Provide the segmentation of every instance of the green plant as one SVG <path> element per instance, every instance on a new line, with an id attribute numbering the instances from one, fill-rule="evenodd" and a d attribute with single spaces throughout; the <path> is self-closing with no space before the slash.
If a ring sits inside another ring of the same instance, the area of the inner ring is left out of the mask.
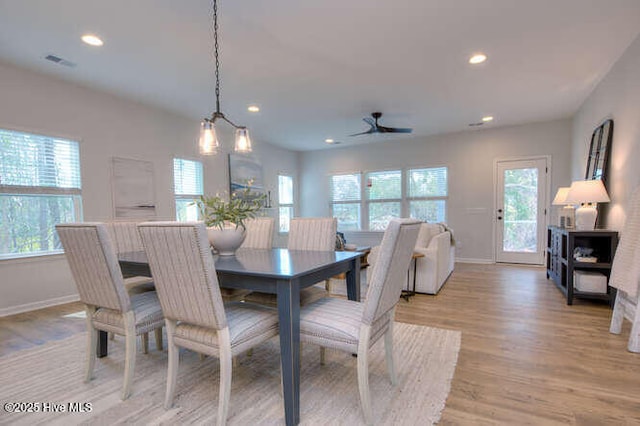
<path id="1" fill-rule="evenodd" d="M 216 227 L 222 230 L 229 223 L 234 224 L 236 228 L 240 227 L 245 228 L 244 220 L 255 217 L 257 212 L 263 207 L 265 196 L 253 193 L 248 189 L 242 192 L 240 196 L 233 194 L 229 201 L 219 195 L 211 196 L 201 196 L 196 202 L 204 222 L 207 227 Z"/>

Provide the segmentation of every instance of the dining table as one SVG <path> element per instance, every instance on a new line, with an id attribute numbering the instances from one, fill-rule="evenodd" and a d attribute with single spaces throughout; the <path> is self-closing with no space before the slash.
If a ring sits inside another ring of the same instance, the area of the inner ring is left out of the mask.
<path id="1" fill-rule="evenodd" d="M 347 296 L 349 300 L 360 301 L 360 267 L 362 253 L 355 251 L 312 251 L 277 248 L 275 249 L 239 249 L 233 256 L 224 256 L 214 255 L 215 266 L 220 286 L 226 288 L 245 289 L 277 295 L 277 307 L 279 319 L 279 335 L 285 421 L 286 425 L 297 425 L 300 421 L 300 290 L 318 283 L 342 273 L 346 273 Z M 152 276 L 145 251 L 118 254 L 118 258 L 123 275 Z M 108 345 L 107 333 L 101 333 L 98 343 L 98 356 L 102 357 L 107 355 Z"/>

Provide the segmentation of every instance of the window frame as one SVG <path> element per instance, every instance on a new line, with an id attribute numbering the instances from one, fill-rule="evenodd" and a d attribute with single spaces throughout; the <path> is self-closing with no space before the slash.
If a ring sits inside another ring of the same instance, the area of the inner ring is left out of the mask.
<path id="1" fill-rule="evenodd" d="M 0 180 L 0 195 L 10 195 L 30 197 L 39 197 L 43 196 L 56 197 L 70 197 L 73 204 L 73 218 L 72 222 L 83 222 L 82 177 L 82 170 L 81 139 L 67 135 L 49 134 L 46 132 L 34 131 L 27 129 L 20 129 L 3 126 L 1 126 L 0 130 L 11 133 L 23 134 L 48 139 L 52 141 L 59 140 L 75 144 L 77 155 L 77 175 L 79 187 L 75 188 L 71 187 L 63 187 L 39 185 L 25 185 L 3 184 Z M 60 248 L 44 251 L 22 253 L 0 254 L 0 262 L 43 257 L 58 256 L 65 253 L 61 245 Z M 55 227 L 55 223 L 51 230 L 52 234 L 56 234 Z"/>
<path id="2" fill-rule="evenodd" d="M 349 171 L 333 172 L 328 175 L 329 191 L 330 196 L 329 203 L 329 210 L 332 217 L 334 217 L 334 205 L 356 204 L 360 206 L 360 212 L 359 229 L 355 230 L 343 230 L 339 228 L 340 231 L 355 232 L 383 232 L 376 230 L 371 230 L 370 225 L 371 219 L 369 210 L 371 205 L 379 203 L 392 202 L 400 202 L 401 216 L 405 218 L 410 217 L 410 210 L 411 202 L 416 201 L 434 201 L 443 200 L 445 203 L 443 222 L 447 222 L 448 211 L 449 189 L 449 167 L 446 165 L 434 165 L 432 166 L 416 166 L 397 168 L 389 168 L 360 171 Z M 409 184 L 410 172 L 414 170 L 437 169 L 442 169 L 443 167 L 446 171 L 446 195 L 442 196 L 409 196 Z M 368 182 L 368 175 L 373 173 L 398 172 L 400 173 L 401 198 L 369 199 Z M 343 175 L 360 175 L 360 200 L 338 201 L 333 201 L 333 177 Z"/>
<path id="3" fill-rule="evenodd" d="M 172 163 L 173 182 L 174 192 L 174 216 L 177 222 L 179 221 L 178 214 L 178 205 L 177 207 L 178 200 L 191 200 L 194 202 L 202 196 L 204 195 L 204 169 L 203 162 L 198 160 L 182 157 L 174 157 Z M 186 161 L 194 163 L 199 165 L 200 173 L 201 177 L 200 184 L 200 194 L 176 194 L 176 160 L 181 161 Z M 200 212 L 198 208 L 197 215 L 197 221 L 202 219 Z"/>
<path id="4" fill-rule="evenodd" d="M 295 182 L 293 174 L 283 172 L 279 172 L 277 175 L 278 190 L 277 197 L 277 213 L 278 219 L 277 223 L 278 227 L 278 234 L 289 234 L 289 230 L 285 231 L 281 230 L 280 225 L 281 218 L 280 209 L 283 208 L 290 208 L 291 215 L 290 218 L 295 217 Z M 291 203 L 281 203 L 280 182 L 281 177 L 290 178 L 291 182 Z"/>

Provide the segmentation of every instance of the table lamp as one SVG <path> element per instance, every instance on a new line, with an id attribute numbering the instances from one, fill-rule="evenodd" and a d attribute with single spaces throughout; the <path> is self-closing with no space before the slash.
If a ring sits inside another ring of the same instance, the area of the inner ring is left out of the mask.
<path id="1" fill-rule="evenodd" d="M 552 205 L 560 206 L 564 206 L 559 215 L 559 221 L 558 226 L 562 228 L 566 228 L 571 229 L 574 227 L 575 210 L 572 204 L 566 201 L 567 197 L 570 187 L 560 187 L 558 190 L 552 203 Z"/>
<path id="2" fill-rule="evenodd" d="M 567 195 L 565 202 L 577 205 L 582 205 L 575 211 L 575 224 L 576 230 L 594 230 L 598 212 L 596 207 L 597 203 L 610 202 L 610 199 L 604 186 L 600 179 L 592 180 L 574 181 L 571 186 Z"/>

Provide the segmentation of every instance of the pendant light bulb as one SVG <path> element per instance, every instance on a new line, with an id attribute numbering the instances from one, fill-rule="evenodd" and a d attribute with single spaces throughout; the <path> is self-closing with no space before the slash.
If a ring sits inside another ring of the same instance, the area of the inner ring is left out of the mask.
<path id="1" fill-rule="evenodd" d="M 204 120 L 201 124 L 199 143 L 199 150 L 201 155 L 213 155 L 217 153 L 219 148 L 219 142 L 216 134 L 215 127 L 212 122 L 208 120 Z"/>
<path id="2" fill-rule="evenodd" d="M 236 129 L 235 136 L 235 152 L 242 153 L 247 153 L 252 152 L 251 142 L 248 129 L 245 127 L 240 127 Z"/>

